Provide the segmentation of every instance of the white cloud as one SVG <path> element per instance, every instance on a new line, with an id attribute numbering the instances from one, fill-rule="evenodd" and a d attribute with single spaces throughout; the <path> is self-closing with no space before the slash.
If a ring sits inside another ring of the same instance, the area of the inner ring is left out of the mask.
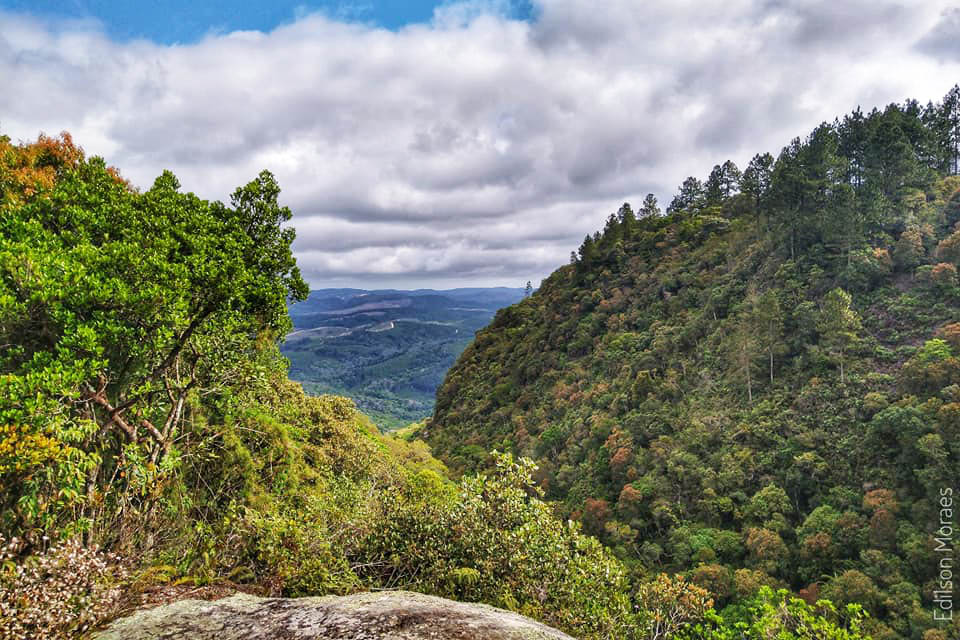
<path id="1" fill-rule="evenodd" d="M 147 186 L 163 168 L 173 169 L 187 189 L 221 200 L 264 167 L 275 171 L 296 218 L 298 258 L 315 287 L 344 283 L 363 285 L 512 284 L 538 279 L 566 261 L 570 251 L 626 199 L 636 203 L 650 190 L 665 202 L 686 175 L 705 175 L 713 164 L 730 157 L 742 165 L 757 151 L 776 151 L 791 138 L 860 104 L 867 108 L 906 98 L 939 99 L 960 76 L 960 59 L 942 45 L 957 22 L 949 2 L 897 3 L 886 0 L 842 2 L 612 0 L 607 3 L 541 0 L 534 24 L 505 19 L 507 3 L 496 0 L 446 6 L 427 24 L 389 31 L 313 13 L 272 31 L 213 34 L 192 45 L 162 46 L 147 42 L 114 43 L 90 23 L 52 23 L 0 13 L 0 129 L 21 140 L 67 128 L 88 151 L 104 155 L 137 184 Z"/>

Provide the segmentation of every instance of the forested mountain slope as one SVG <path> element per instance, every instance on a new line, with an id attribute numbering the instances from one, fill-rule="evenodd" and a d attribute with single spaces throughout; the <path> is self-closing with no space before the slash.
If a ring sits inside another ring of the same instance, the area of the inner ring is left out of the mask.
<path id="1" fill-rule="evenodd" d="M 759 153 L 742 173 L 731 161 L 717 166 L 705 182 L 689 177 L 663 216 L 651 195 L 637 214 L 626 204 L 528 299 L 502 311 L 463 354 L 438 392 L 436 411 L 423 433 L 440 457 L 458 471 L 484 468 L 491 448 L 536 458 L 539 483 L 564 513 L 580 520 L 641 574 L 667 569 L 687 572 L 722 604 L 741 598 L 762 583 L 785 585 L 811 599 L 822 594 L 838 602 L 861 601 L 874 616 L 874 638 L 919 638 L 936 624 L 935 590 L 942 591 L 937 533 L 954 519 L 950 506 L 960 468 L 960 176 L 960 89 L 954 88 L 940 104 L 920 105 L 912 101 L 864 114 L 859 110 L 791 142 L 777 157 Z"/>

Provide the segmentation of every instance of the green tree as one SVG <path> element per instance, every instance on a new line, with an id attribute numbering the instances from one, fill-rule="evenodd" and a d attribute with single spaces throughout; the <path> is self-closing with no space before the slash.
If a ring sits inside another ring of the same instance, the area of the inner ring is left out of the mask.
<path id="1" fill-rule="evenodd" d="M 681 185 L 677 194 L 673 199 L 667 209 L 667 213 L 698 209 L 703 206 L 706 196 L 704 187 L 700 180 L 692 176 L 685 179 Z"/>
<path id="2" fill-rule="evenodd" d="M 934 132 L 935 144 L 937 151 L 937 168 L 945 172 L 956 174 L 960 174 L 960 85 L 954 85 L 939 105 L 930 105 L 924 115 L 927 126 Z"/>
<path id="3" fill-rule="evenodd" d="M 121 465 L 142 464 L 148 477 L 164 465 L 174 445 L 190 394 L 217 394 L 253 375 L 250 363 L 260 335 L 278 336 L 289 327 L 286 301 L 304 298 L 308 292 L 289 248 L 295 232 L 283 226 L 292 214 L 277 202 L 279 187 L 268 171 L 233 194 L 231 207 L 181 193 L 175 177 L 167 171 L 143 194 L 133 191 L 96 157 L 64 172 L 44 197 L 0 209 L 0 343 L 17 346 L 0 354 L 0 371 L 5 389 L 0 406 L 0 422 L 28 427 L 33 435 L 83 454 L 65 456 L 83 463 L 58 472 L 62 478 L 41 474 L 25 485 L 5 516 L 21 523 L 57 515 L 43 491 L 90 503 L 95 486 L 107 486 Z M 62 488 L 64 472 L 73 478 L 69 491 Z"/>
<path id="4" fill-rule="evenodd" d="M 715 165 L 710 174 L 704 186 L 706 200 L 708 204 L 718 205 L 739 191 L 742 175 L 736 164 L 731 160 L 727 160 L 721 165 Z"/>
<path id="5" fill-rule="evenodd" d="M 656 197 L 652 193 L 648 193 L 645 197 L 640 210 L 640 218 L 654 218 L 661 215 L 661 211 Z"/>
<path id="6" fill-rule="evenodd" d="M 941 241 L 937 246 L 935 252 L 935 256 L 942 261 L 953 263 L 955 265 L 960 265 L 960 228 Z"/>
<path id="7" fill-rule="evenodd" d="M 852 298 L 844 289 L 836 288 L 828 293 L 824 298 L 817 325 L 822 341 L 826 347 L 839 360 L 841 384 L 845 381 L 844 374 L 844 362 L 846 353 L 859 342 L 859 333 L 861 329 L 861 321 L 859 316 L 852 306 Z"/>
<path id="8" fill-rule="evenodd" d="M 624 203 L 617 212 L 617 217 L 622 229 L 622 236 L 628 239 L 636 226 L 637 217 L 629 203 Z"/>
<path id="9" fill-rule="evenodd" d="M 771 289 L 766 292 L 761 296 L 754 298 L 753 303 L 754 310 L 753 314 L 757 325 L 757 334 L 760 348 L 768 354 L 770 384 L 774 383 L 774 374 L 775 356 L 784 353 L 786 349 L 783 339 L 784 315 L 776 291 Z"/>
<path id="10" fill-rule="evenodd" d="M 915 228 L 909 228 L 900 235 L 895 244 L 892 257 L 897 268 L 903 271 L 909 271 L 923 262 L 925 255 L 925 250 L 922 235 L 919 229 Z"/>
<path id="11" fill-rule="evenodd" d="M 849 160 L 848 171 L 848 180 L 858 193 L 864 183 L 866 168 L 866 161 L 871 119 L 876 119 L 876 112 L 866 118 L 858 105 L 856 110 L 844 117 L 837 127 L 839 140 L 838 149 L 841 154 Z"/>
<path id="12" fill-rule="evenodd" d="M 742 378 L 747 390 L 748 402 L 753 404 L 753 371 L 757 354 L 761 352 L 761 342 L 757 334 L 757 321 L 754 308 L 749 298 L 742 312 L 736 316 L 734 326 L 726 346 L 730 359 L 730 364 L 735 375 Z"/>
<path id="13" fill-rule="evenodd" d="M 752 204 L 755 210 L 759 210 L 763 201 L 769 190 L 771 182 L 774 158 L 768 153 L 754 155 L 742 176 L 740 185 L 742 192 L 750 196 Z"/>

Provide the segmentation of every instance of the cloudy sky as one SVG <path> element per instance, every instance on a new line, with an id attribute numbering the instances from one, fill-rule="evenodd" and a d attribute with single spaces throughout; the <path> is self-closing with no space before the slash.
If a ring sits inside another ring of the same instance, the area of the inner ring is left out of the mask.
<path id="1" fill-rule="evenodd" d="M 960 78 L 960 1 L 792 0 L 507 0 L 274 3 L 90 0 L 0 0 L 0 132 L 22 141 L 67 129 L 89 153 L 101 155 L 144 188 L 165 168 L 175 171 L 186 189 L 221 200 L 264 167 L 276 173 L 299 233 L 294 249 L 311 286 L 434 287 L 534 284 L 556 267 L 625 200 L 637 204 L 651 191 L 665 204 L 686 175 L 706 176 L 713 164 L 731 158 L 742 166 L 758 151 L 777 152 L 789 139 L 862 104 L 865 109 L 904 99 L 939 100 Z"/>

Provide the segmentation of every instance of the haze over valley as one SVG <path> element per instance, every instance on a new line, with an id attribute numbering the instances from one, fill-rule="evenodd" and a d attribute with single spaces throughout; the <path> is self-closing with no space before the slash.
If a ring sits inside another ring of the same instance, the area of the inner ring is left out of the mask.
<path id="1" fill-rule="evenodd" d="M 524 289 L 499 287 L 444 290 L 383 290 L 335 289 L 313 290 L 307 299 L 289 307 L 294 330 L 288 334 L 280 350 L 291 361 L 290 378 L 302 383 L 308 394 L 332 393 L 348 396 L 383 429 L 395 428 L 423 420 L 432 414 L 435 394 L 447 371 L 473 338 L 475 332 L 488 324 L 497 310 L 521 300 L 526 294 Z"/>

